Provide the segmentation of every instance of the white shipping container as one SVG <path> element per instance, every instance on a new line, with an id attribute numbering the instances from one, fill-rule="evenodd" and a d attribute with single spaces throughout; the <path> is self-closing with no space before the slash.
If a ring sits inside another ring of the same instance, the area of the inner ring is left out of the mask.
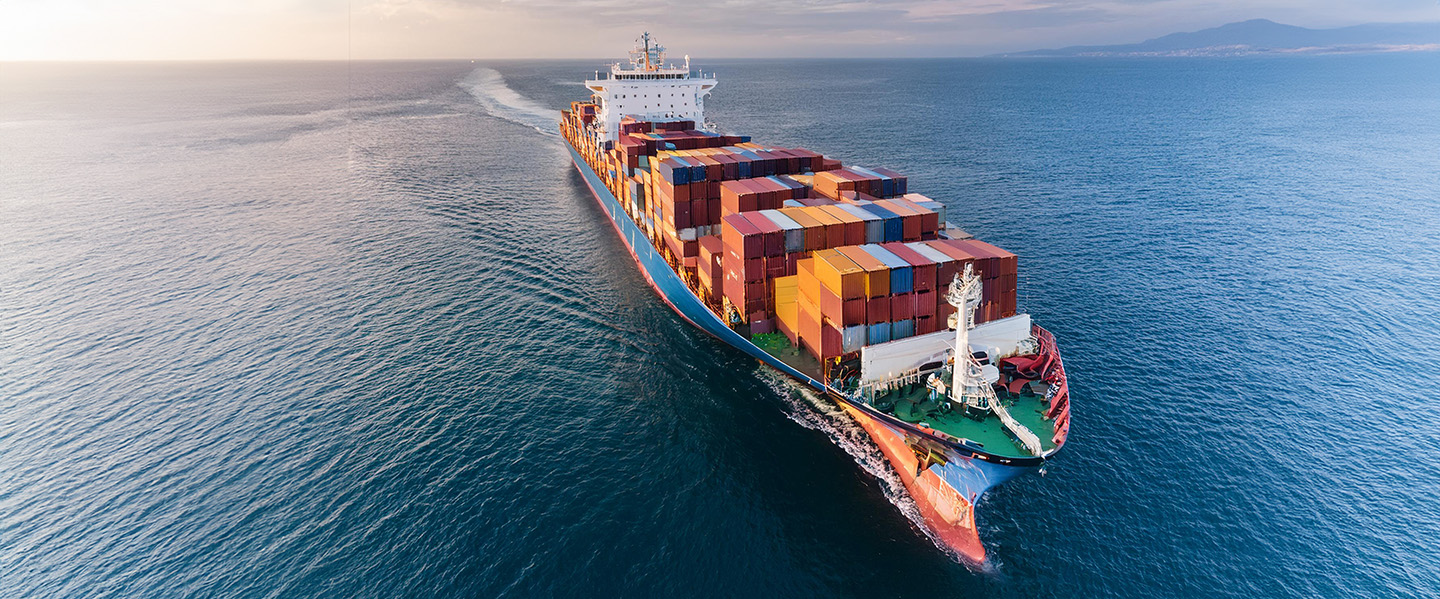
<path id="1" fill-rule="evenodd" d="M 842 351 L 846 353 L 858 351 L 867 345 L 866 340 L 866 331 L 867 327 L 864 325 L 854 325 L 856 326 L 846 327 L 841 330 L 842 334 Z"/>
<path id="2" fill-rule="evenodd" d="M 804 227 L 792 219 L 777 210 L 767 209 L 759 212 L 784 230 L 785 248 L 785 253 L 791 253 L 805 251 L 805 234 Z"/>

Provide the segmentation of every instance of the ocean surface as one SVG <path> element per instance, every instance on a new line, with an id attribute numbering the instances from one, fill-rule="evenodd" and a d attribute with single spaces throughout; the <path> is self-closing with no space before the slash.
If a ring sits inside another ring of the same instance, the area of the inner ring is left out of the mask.
<path id="1" fill-rule="evenodd" d="M 943 553 L 914 524 L 914 507 L 878 453 L 834 410 L 680 320 L 653 294 L 585 190 L 554 130 L 555 111 L 578 99 L 599 61 L 117 64 L 0 64 L 0 597 L 807 597 L 1437 597 L 1440 587 L 1440 54 L 1253 58 L 861 61 L 703 61 L 722 81 L 706 105 L 720 130 L 910 174 L 911 189 L 945 202 L 960 227 L 1021 255 L 1021 305 L 1058 336 L 1072 381 L 1074 423 L 1067 446 L 1045 475 L 1019 478 L 983 499 L 978 519 L 994 565 L 974 570 Z"/>

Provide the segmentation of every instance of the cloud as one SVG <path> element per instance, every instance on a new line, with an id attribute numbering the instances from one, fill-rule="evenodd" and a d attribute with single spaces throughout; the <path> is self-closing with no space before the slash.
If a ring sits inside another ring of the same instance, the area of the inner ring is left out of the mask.
<path id="1" fill-rule="evenodd" d="M 1362 22 L 1440 21 L 1437 3 L 1388 0 L 1360 3 L 1337 0 L 915 0 L 645 0 L 209 0 L 0 0 L 0 59 L 371 58 L 618 57 L 641 30 L 651 30 L 676 51 L 707 57 L 836 56 L 954 56 L 1072 45 L 1134 42 L 1174 32 L 1196 30 L 1245 19 L 1264 18 L 1309 27 L 1332 27 Z"/>

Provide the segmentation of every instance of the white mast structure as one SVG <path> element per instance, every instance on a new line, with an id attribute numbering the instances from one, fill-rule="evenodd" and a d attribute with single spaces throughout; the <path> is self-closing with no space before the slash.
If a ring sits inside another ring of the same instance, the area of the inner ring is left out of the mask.
<path id="1" fill-rule="evenodd" d="M 951 399 L 969 408 L 987 409 L 998 417 L 1002 423 L 1024 446 L 1033 455 L 1042 455 L 1043 449 L 1039 437 L 1011 416 L 999 400 L 991 386 L 994 381 L 989 378 L 970 350 L 968 340 L 969 329 L 974 327 L 974 312 L 982 297 L 982 281 L 973 271 L 972 264 L 967 263 L 962 274 L 957 274 L 950 284 L 947 301 L 957 308 L 956 333 Z M 991 376 L 998 379 L 998 373 L 992 368 Z"/>
<path id="2" fill-rule="evenodd" d="M 963 274 L 957 274 L 950 285 L 947 299 L 949 303 L 957 308 L 957 314 L 954 364 L 951 390 L 952 398 L 969 407 L 982 408 L 987 407 L 981 389 L 982 384 L 988 390 L 988 384 L 983 380 L 980 366 L 972 357 L 968 341 L 968 332 L 974 325 L 974 312 L 982 297 L 982 283 L 980 278 L 974 274 L 972 264 L 965 263 Z"/>
<path id="3" fill-rule="evenodd" d="M 627 115 L 638 120 L 656 122 L 693 121 L 699 129 L 704 123 L 704 99 L 718 83 L 711 73 L 708 77 L 702 72 L 691 73 L 688 55 L 683 64 L 666 63 L 665 48 L 656 43 L 648 31 L 636 40 L 636 46 L 630 51 L 628 64 L 614 63 L 603 79 L 598 73 L 596 78 L 585 82 L 600 104 L 597 122 L 603 133 L 602 140 L 614 140 L 618 138 L 620 120 Z"/>

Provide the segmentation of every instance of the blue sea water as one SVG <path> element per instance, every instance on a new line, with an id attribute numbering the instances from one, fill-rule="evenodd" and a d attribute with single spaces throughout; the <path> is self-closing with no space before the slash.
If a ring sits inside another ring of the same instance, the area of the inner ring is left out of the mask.
<path id="1" fill-rule="evenodd" d="M 1018 479 L 983 499 L 978 520 L 995 565 L 976 571 L 943 554 L 914 524 L 914 507 L 875 450 L 835 411 L 678 319 L 649 289 L 578 179 L 554 130 L 554 111 L 583 96 L 591 62 L 0 64 L 0 597 L 453 597 L 490 596 L 1431 597 L 1440 595 L 1440 71 L 1440 54 L 1123 60 L 702 61 L 722 82 L 706 105 L 721 130 L 910 174 L 912 189 L 945 202 L 962 228 L 1021 255 L 1021 305 L 1059 337 L 1072 381 L 1074 421 L 1068 445 L 1046 474 Z"/>

